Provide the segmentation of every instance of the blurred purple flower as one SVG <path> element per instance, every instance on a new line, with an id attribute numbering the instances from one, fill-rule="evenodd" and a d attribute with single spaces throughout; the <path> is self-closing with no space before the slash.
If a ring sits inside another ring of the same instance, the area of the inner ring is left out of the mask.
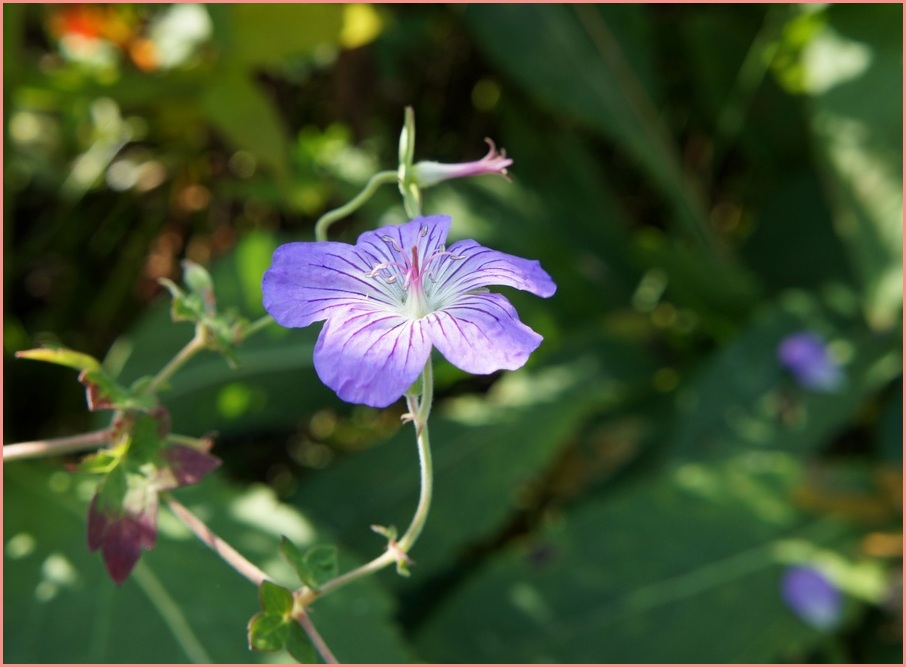
<path id="1" fill-rule="evenodd" d="M 491 139 L 486 138 L 489 148 L 487 155 L 480 160 L 471 162 L 448 164 L 431 161 L 422 161 L 415 164 L 414 169 L 417 183 L 421 187 L 429 187 L 445 180 L 484 174 L 499 174 L 507 177 L 507 168 L 513 163 L 512 159 L 507 157 L 505 150 L 498 152 L 496 145 Z"/>
<path id="2" fill-rule="evenodd" d="M 345 401 L 386 408 L 404 394 L 419 376 L 434 345 L 452 364 L 469 373 L 486 374 L 502 369 L 514 370 L 522 366 L 543 338 L 521 322 L 507 298 L 486 291 L 488 285 L 507 285 L 549 298 L 557 287 L 537 261 L 519 258 L 483 247 L 472 240 L 457 241 L 447 250 L 444 245 L 451 222 L 448 216 L 431 216 L 361 234 L 354 246 L 338 242 L 292 243 L 279 247 L 263 279 L 264 307 L 282 327 L 302 327 L 326 319 L 314 351 L 314 364 L 319 377 Z"/>
<path id="3" fill-rule="evenodd" d="M 833 391 L 841 384 L 843 377 L 838 363 L 829 355 L 827 347 L 820 337 L 810 332 L 805 331 L 792 334 L 783 339 L 778 347 L 778 361 L 791 372 L 796 379 L 804 388 L 817 391 Z"/>
<path id="4" fill-rule="evenodd" d="M 793 612 L 807 624 L 819 630 L 829 630 L 835 628 L 842 618 L 843 600 L 841 593 L 825 575 L 815 568 L 803 565 L 789 568 L 784 575 L 781 586 L 783 599 Z"/>

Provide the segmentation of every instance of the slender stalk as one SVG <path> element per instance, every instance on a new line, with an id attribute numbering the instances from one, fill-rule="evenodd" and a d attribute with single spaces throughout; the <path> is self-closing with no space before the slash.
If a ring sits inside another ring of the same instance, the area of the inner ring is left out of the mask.
<path id="1" fill-rule="evenodd" d="M 307 634 L 316 650 L 320 653 L 326 664 L 338 664 L 338 661 L 330 649 L 317 630 L 307 613 L 301 611 L 293 616 Z"/>
<path id="2" fill-rule="evenodd" d="M 381 185 L 397 182 L 397 171 L 382 171 L 372 176 L 362 191 L 354 198 L 344 205 L 328 212 L 319 218 L 315 226 L 315 241 L 326 241 L 328 228 L 338 220 L 348 215 L 357 209 L 368 200 Z"/>
<path id="3" fill-rule="evenodd" d="M 207 347 L 207 343 L 202 327 L 196 327 L 195 335 L 190 342 L 171 359 L 166 366 L 162 369 L 158 373 L 144 390 L 146 394 L 153 394 L 180 368 L 193 356 Z"/>
<path id="4" fill-rule="evenodd" d="M 229 565 L 240 574 L 257 586 L 266 580 L 270 580 L 269 576 L 214 533 L 206 524 L 168 493 L 161 494 L 171 510 L 200 540 L 208 546 Z M 338 662 L 303 608 L 295 613 L 293 617 L 301 626 L 311 640 L 314 646 L 324 659 L 326 663 L 334 664 Z"/>
<path id="5" fill-rule="evenodd" d="M 433 487 L 433 469 L 427 421 L 433 399 L 433 368 L 429 357 L 422 375 L 423 389 L 421 397 L 416 409 L 414 421 L 417 437 L 417 445 L 420 464 L 421 486 L 420 497 L 416 512 L 406 532 L 398 542 L 398 548 L 404 553 L 408 552 L 419 536 L 424 526 L 431 503 Z"/>
<path id="6" fill-rule="evenodd" d="M 230 545 L 215 534 L 208 526 L 168 493 L 161 494 L 173 513 L 205 544 L 240 574 L 259 587 L 263 581 L 271 579 L 266 573 L 249 561 Z"/>
<path id="7" fill-rule="evenodd" d="M 417 436 L 417 444 L 420 462 L 421 486 L 419 502 L 409 527 L 400 539 L 391 543 L 383 554 L 359 567 L 324 583 L 315 590 L 305 587 L 296 592 L 300 601 L 305 606 L 327 593 L 398 562 L 405 557 L 421 533 L 427 518 L 432 498 L 433 482 L 433 470 L 427 422 L 433 399 L 433 369 L 430 356 L 422 373 L 422 391 L 419 401 L 409 395 L 406 398 Z"/>
<path id="8" fill-rule="evenodd" d="M 109 429 L 103 429 L 98 431 L 53 439 L 25 442 L 7 445 L 3 447 L 3 461 L 9 461 L 44 457 L 86 450 L 108 443 L 111 433 Z"/>
<path id="9" fill-rule="evenodd" d="M 274 322 L 273 318 L 269 315 L 266 315 L 251 323 L 242 330 L 242 339 L 246 340 L 252 335 L 265 328 Z"/>

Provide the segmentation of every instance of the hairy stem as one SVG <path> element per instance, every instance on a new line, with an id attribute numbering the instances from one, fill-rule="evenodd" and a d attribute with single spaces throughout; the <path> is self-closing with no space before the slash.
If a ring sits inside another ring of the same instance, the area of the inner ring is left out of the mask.
<path id="1" fill-rule="evenodd" d="M 315 226 L 315 241 L 326 241 L 328 228 L 338 220 L 348 215 L 357 209 L 368 200 L 381 185 L 397 182 L 397 171 L 382 171 L 372 176 L 362 191 L 354 198 L 344 205 L 328 212 L 319 218 Z"/>
<path id="2" fill-rule="evenodd" d="M 407 530 L 399 540 L 391 542 L 383 554 L 359 567 L 324 583 L 315 590 L 305 587 L 296 592 L 300 601 L 305 606 L 327 593 L 405 559 L 408 553 L 421 533 L 426 521 L 432 499 L 433 479 L 433 470 L 427 422 L 430 412 L 433 399 L 433 370 L 430 356 L 422 373 L 422 392 L 418 400 L 411 396 L 406 397 L 411 417 L 415 428 L 420 462 L 421 486 L 419 502 L 412 520 Z"/>
<path id="3" fill-rule="evenodd" d="M 3 461 L 9 461 L 44 457 L 86 450 L 91 449 L 109 442 L 111 433 L 110 429 L 105 429 L 87 433 L 53 439 L 24 442 L 3 446 Z"/>
<path id="4" fill-rule="evenodd" d="M 262 330 L 274 322 L 273 318 L 269 315 L 265 315 L 257 320 L 248 324 L 242 331 L 242 339 L 245 340 L 259 331 Z"/>
<path id="5" fill-rule="evenodd" d="M 316 628 L 306 612 L 302 610 L 293 615 L 295 619 L 305 631 L 315 648 L 322 657 L 326 664 L 338 664 L 338 661 Z"/>
<path id="6" fill-rule="evenodd" d="M 153 394 L 180 368 L 193 356 L 207 347 L 207 341 L 205 336 L 201 327 L 196 327 L 195 335 L 190 342 L 186 344 L 151 381 L 144 391 L 147 394 Z"/>
<path id="7" fill-rule="evenodd" d="M 240 574 L 257 586 L 266 580 L 270 580 L 269 576 L 214 533 L 205 523 L 169 494 L 161 494 L 172 512 L 205 544 L 209 547 L 229 565 Z M 292 615 L 309 637 L 313 645 L 327 663 L 336 664 L 337 660 L 321 636 L 303 608 Z"/>
<path id="8" fill-rule="evenodd" d="M 263 581 L 271 579 L 266 573 L 249 561 L 230 545 L 219 537 L 201 520 L 168 493 L 164 493 L 160 496 L 166 501 L 171 511 L 205 544 L 240 574 L 259 587 Z"/>

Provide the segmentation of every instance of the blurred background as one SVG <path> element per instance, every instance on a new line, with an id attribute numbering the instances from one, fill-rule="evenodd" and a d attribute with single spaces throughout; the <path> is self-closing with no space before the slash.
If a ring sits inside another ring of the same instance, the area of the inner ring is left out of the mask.
<path id="1" fill-rule="evenodd" d="M 159 278 L 179 279 L 185 257 L 212 270 L 219 303 L 252 318 L 262 315 L 260 280 L 278 243 L 312 239 L 315 219 L 354 196 L 375 171 L 394 168 L 404 106 L 416 110 L 416 159 L 456 162 L 481 158 L 490 136 L 514 158 L 510 183 L 496 175 L 445 183 L 424 192 L 424 212 L 453 215 L 453 235 L 542 262 L 560 288 L 548 301 L 501 288 L 545 342 L 521 371 L 472 378 L 439 360 L 432 430 L 436 462 L 435 502 L 408 580 L 387 571 L 317 602 L 312 617 L 341 662 L 902 662 L 902 7 L 898 5 L 5 5 L 4 10 L 4 443 L 63 436 L 100 427 L 72 370 L 13 358 L 16 351 L 54 342 L 94 355 L 127 382 L 155 372 L 192 336 L 191 324 L 172 324 Z M 251 559 L 290 583 L 275 553 L 280 534 L 305 543 L 337 543 L 346 568 L 378 554 L 383 545 L 370 524 L 406 526 L 417 500 L 417 458 L 410 430 L 399 427 L 402 404 L 383 411 L 344 404 L 318 381 L 310 361 L 319 326 L 292 331 L 273 326 L 241 346 L 237 371 L 213 353 L 202 354 L 175 376 L 164 398 L 179 434 L 214 434 L 222 471 L 178 496 Z M 96 479 L 67 473 L 63 459 L 4 466 L 4 660 L 8 662 L 242 662 L 286 659 L 247 651 L 243 629 L 257 607 L 255 591 L 162 511 L 158 544 L 121 588 L 114 585 L 84 543 L 84 513 Z M 387 186 L 356 214 L 332 227 L 331 238 L 351 242 L 365 229 L 406 220 L 399 194 Z"/>

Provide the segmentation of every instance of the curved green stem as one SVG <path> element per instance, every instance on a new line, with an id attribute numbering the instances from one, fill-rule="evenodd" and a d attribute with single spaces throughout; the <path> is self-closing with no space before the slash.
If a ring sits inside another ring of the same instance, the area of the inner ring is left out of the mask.
<path id="1" fill-rule="evenodd" d="M 416 406 L 414 400 L 409 401 L 410 411 L 414 408 L 413 419 L 416 429 L 418 450 L 420 463 L 421 485 L 420 499 L 415 513 L 409 527 L 397 544 L 399 550 L 405 553 L 410 549 L 419 536 L 424 526 L 431 503 L 433 487 L 433 468 L 427 422 L 433 399 L 433 368 L 429 357 L 422 375 L 422 381 L 423 387 L 421 397 Z"/>
<path id="2" fill-rule="evenodd" d="M 359 567 L 324 583 L 315 590 L 305 587 L 297 591 L 297 598 L 303 606 L 307 606 L 320 597 L 329 592 L 393 564 L 403 561 L 421 533 L 426 521 L 431 504 L 433 485 L 433 468 L 427 423 L 433 400 L 433 369 L 430 356 L 421 375 L 422 391 L 418 399 L 410 395 L 406 396 L 409 412 L 416 430 L 421 476 L 421 486 L 419 502 L 412 520 L 406 531 L 399 540 L 390 542 L 387 550 L 382 555 Z"/>
<path id="3" fill-rule="evenodd" d="M 397 171 L 382 171 L 371 177 L 363 190 L 354 198 L 344 205 L 328 212 L 319 218 L 315 226 L 315 241 L 326 241 L 328 228 L 336 221 L 348 215 L 357 209 L 368 200 L 381 185 L 397 182 Z"/>

